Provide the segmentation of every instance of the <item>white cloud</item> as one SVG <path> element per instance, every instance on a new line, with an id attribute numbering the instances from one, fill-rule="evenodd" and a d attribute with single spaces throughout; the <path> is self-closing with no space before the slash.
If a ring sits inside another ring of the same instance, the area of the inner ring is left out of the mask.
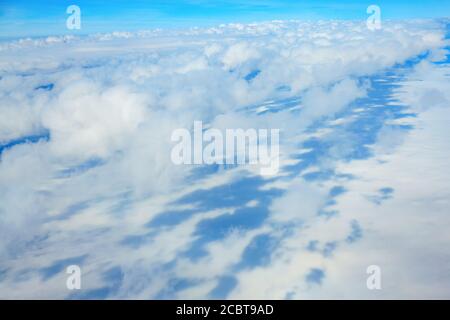
<path id="1" fill-rule="evenodd" d="M 230 24 L 207 29 L 100 34 L 83 37 L 58 37 L 12 41 L 0 44 L 0 146 L 47 131 L 50 138 L 11 146 L 2 150 L 0 164 L 0 279 L 1 297 L 35 297 L 44 292 L 46 297 L 62 298 L 68 295 L 60 272 L 45 281 L 41 272 L 55 261 L 86 255 L 84 263 L 86 291 L 111 285 L 100 275 L 111 267 L 119 266 L 124 274 L 120 287 L 110 293 L 113 297 L 155 298 L 174 279 L 197 280 L 196 284 L 173 294 L 178 297 L 202 297 L 214 288 L 220 275 L 229 275 L 247 246 L 258 235 L 269 233 L 281 239 L 268 265 L 235 272 L 238 283 L 229 297 L 244 298 L 269 298 L 337 296 L 342 282 L 352 276 L 345 268 L 359 268 L 369 260 L 403 251 L 402 243 L 421 230 L 427 235 L 438 234 L 428 242 L 414 243 L 422 250 L 445 243 L 444 222 L 440 228 L 436 221 L 446 221 L 442 210 L 448 203 L 448 178 L 437 178 L 446 168 L 445 111 L 449 98 L 447 70 L 426 62 L 420 63 L 402 88 L 392 97 L 410 106 L 413 112 L 422 112 L 426 129 L 434 120 L 440 123 L 422 139 L 419 133 L 398 140 L 395 130 L 385 129 L 379 136 L 377 150 L 391 161 L 386 167 L 373 160 L 347 164 L 340 159 L 350 147 L 338 127 L 357 118 L 346 119 L 312 133 L 304 131 L 316 121 L 327 117 L 330 121 L 356 99 L 365 96 L 370 86 L 357 78 L 374 74 L 427 51 L 432 51 L 431 61 L 442 57 L 443 32 L 435 22 L 385 23 L 379 33 L 370 32 L 359 22 L 325 22 L 274 21 L 258 24 Z M 269 218 L 259 227 L 238 231 L 216 241 L 205 243 L 206 255 L 195 263 L 182 255 L 198 239 L 197 224 L 235 210 L 235 206 L 205 209 L 196 206 L 203 198 L 180 204 L 175 201 L 194 193 L 226 186 L 251 175 L 252 170 L 240 167 L 185 181 L 194 172 L 192 167 L 176 166 L 170 162 L 171 132 L 177 128 L 191 128 L 195 119 L 219 128 L 281 128 L 283 178 L 239 193 L 254 192 L 254 198 L 246 200 L 252 210 L 269 206 Z M 343 180 L 313 183 L 300 179 L 288 180 L 287 165 L 298 164 L 299 144 L 314 135 L 320 138 L 334 137 L 332 157 L 315 164 L 319 168 L 335 168 L 361 178 L 347 184 L 349 192 L 332 207 L 342 214 L 337 218 L 318 217 L 316 213 L 326 202 L 328 189 Z M 395 188 L 396 206 L 383 208 L 386 218 L 379 222 L 370 217 L 376 208 L 365 196 L 386 185 Z M 148 223 L 164 211 L 177 211 L 186 213 L 175 226 L 149 227 Z M 345 243 L 354 219 L 370 230 L 363 245 Z M 397 246 L 393 252 L 381 248 L 366 258 L 357 258 L 384 235 L 383 229 Z M 388 222 L 392 215 L 399 226 L 405 208 L 412 208 L 415 229 L 401 228 L 402 236 Z M 322 287 L 305 283 L 305 276 L 312 268 L 323 268 L 326 280 Z M 272 192 L 271 185 L 287 192 L 269 204 L 258 198 L 260 192 Z M 419 179 L 416 168 L 426 168 L 429 175 L 425 191 L 413 190 L 414 183 Z M 413 204 L 428 198 L 435 199 L 436 218 L 419 215 L 429 203 Z M 389 272 L 387 279 L 408 261 L 417 262 L 415 254 L 403 254 Z M 339 251 L 335 258 L 324 257 L 323 251 L 330 242 L 339 242 Z M 427 277 L 419 264 L 407 277 Z M 286 236 L 279 226 L 292 222 L 292 233 Z M 445 261 L 444 253 L 437 249 L 428 256 Z M 270 112 L 282 106 L 291 100 L 291 111 Z M 318 241 L 318 252 L 306 249 L 312 240 Z M 380 182 L 379 176 L 398 177 L 397 186 L 392 180 Z M 348 296 L 361 293 L 355 281 Z M 449 294 L 436 283 L 437 296 Z M 430 144 L 418 157 L 418 146 Z M 260 71 L 252 80 L 245 77 L 256 70 Z M 419 229 L 420 223 L 426 223 L 429 228 Z M 428 164 L 440 160 L 435 169 Z M 425 283 L 419 282 L 418 287 L 427 290 Z M 16 281 L 23 272 L 24 280 Z M 393 289 L 394 294 L 407 294 Z"/>

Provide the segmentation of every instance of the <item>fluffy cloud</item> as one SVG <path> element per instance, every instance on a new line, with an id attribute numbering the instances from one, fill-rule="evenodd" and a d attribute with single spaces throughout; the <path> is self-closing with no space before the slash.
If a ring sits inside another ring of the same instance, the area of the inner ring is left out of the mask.
<path id="1" fill-rule="evenodd" d="M 433 21 L 384 23 L 380 32 L 370 32 L 362 22 L 317 22 L 277 21 L 255 24 L 233 24 L 204 29 L 105 34 L 66 38 L 24 39 L 0 44 L 0 297 L 36 297 L 203 298 L 212 296 L 246 298 L 280 298 L 337 297 L 346 280 L 352 283 L 346 296 L 365 295 L 364 268 L 369 261 L 383 263 L 393 254 L 400 254 L 395 263 L 386 267 L 388 279 L 407 263 L 419 263 L 415 254 L 406 255 L 402 245 L 414 232 L 388 226 L 391 214 L 398 224 L 407 212 L 413 212 L 415 233 L 424 220 L 431 225 L 423 232 L 438 235 L 417 245 L 425 250 L 448 240 L 435 221 L 446 223 L 442 210 L 450 197 L 444 191 L 434 202 L 437 217 L 424 219 L 414 202 L 431 197 L 436 188 L 447 190 L 448 182 L 434 177 L 447 167 L 440 162 L 436 171 L 428 164 L 447 155 L 439 151 L 449 149 L 442 123 L 449 102 L 447 70 L 433 63 L 442 58 L 446 43 L 441 25 Z M 263 179 L 249 167 L 225 168 L 174 166 L 170 160 L 172 130 L 179 128 L 191 129 L 195 119 L 218 128 L 281 128 L 281 169 L 279 177 Z M 421 156 L 416 156 L 420 135 L 408 136 L 401 125 L 412 125 L 402 113 L 418 113 L 433 143 Z M 65 288 L 64 266 L 71 263 L 82 265 L 84 290 L 75 294 Z M 416 167 L 429 172 L 428 193 L 414 193 L 408 198 L 403 198 L 420 177 L 406 166 L 412 149 Z M 429 55 L 412 70 L 397 66 L 424 53 Z M 419 265 L 407 275 L 425 288 L 423 268 Z M 397 245 L 394 251 L 380 248 L 378 242 L 386 233 Z M 377 86 L 397 80 L 403 76 L 402 90 Z M 433 296 L 430 288 L 437 286 L 436 297 L 448 296 L 448 292 L 433 281 L 426 296 Z M 382 206 L 392 188 L 396 205 Z M 437 261 L 447 261 L 441 250 L 429 253 Z M 364 273 L 353 278 L 343 269 L 351 267 Z M 393 285 L 388 296 L 407 295 Z M 381 212 L 385 217 L 379 221 L 370 216 Z M 429 129 L 441 115 L 441 125 Z M 389 178 L 404 175 L 396 184 Z M 375 177 L 384 175 L 388 178 L 385 182 Z M 372 200 L 376 198 L 382 207 L 377 207 Z"/>

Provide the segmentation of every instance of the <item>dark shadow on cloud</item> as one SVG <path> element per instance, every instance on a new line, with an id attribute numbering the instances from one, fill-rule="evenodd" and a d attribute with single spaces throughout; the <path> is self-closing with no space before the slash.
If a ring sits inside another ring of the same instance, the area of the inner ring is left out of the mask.
<path id="1" fill-rule="evenodd" d="M 166 287 L 157 294 L 155 299 L 158 300 L 174 299 L 177 293 L 180 291 L 187 289 L 196 285 L 200 284 L 202 282 L 199 280 L 190 279 L 178 278 L 172 278 L 167 282 Z"/>
<path id="2" fill-rule="evenodd" d="M 298 162 L 285 168 L 291 178 L 311 167 L 319 165 L 322 160 L 334 159 L 349 162 L 354 160 L 367 159 L 373 155 L 370 146 L 377 142 L 379 132 L 384 127 L 387 120 L 399 119 L 417 116 L 407 111 L 407 106 L 399 105 L 392 97 L 394 90 L 400 88 L 400 81 L 404 79 L 406 72 L 422 59 L 424 55 L 420 55 L 377 75 L 368 77 L 361 77 L 358 81 L 362 83 L 369 81 L 371 85 L 365 97 L 357 99 L 342 111 L 336 114 L 334 118 L 347 118 L 356 116 L 356 118 L 348 123 L 333 128 L 333 134 L 318 138 L 311 138 L 299 145 L 300 149 L 310 149 L 310 151 L 293 156 Z M 302 176 L 308 181 L 327 180 L 335 176 L 333 168 L 321 168 L 313 172 L 309 172 Z M 327 118 L 316 120 L 305 132 L 313 133 L 327 126 Z M 396 129 L 407 131 L 414 127 L 407 125 L 399 125 Z M 364 109 L 360 112 L 355 113 L 356 109 Z"/>
<path id="3" fill-rule="evenodd" d="M 258 76 L 261 72 L 262 71 L 257 69 L 255 70 L 254 70 L 247 74 L 244 78 L 247 82 L 251 82 L 251 80 L 252 80 Z"/>
<path id="4" fill-rule="evenodd" d="M 37 142 L 45 141 L 46 142 L 50 140 L 50 133 L 48 130 L 44 130 L 42 133 L 31 135 L 25 136 L 15 139 L 10 140 L 6 142 L 0 144 L 0 156 L 4 151 L 12 148 L 19 145 L 28 144 L 39 143 Z"/>
<path id="5" fill-rule="evenodd" d="M 252 268 L 259 266 L 267 266 L 270 262 L 273 251 L 277 246 L 280 240 L 269 234 L 263 234 L 253 238 L 251 242 L 245 249 L 242 256 L 241 260 L 233 269 L 239 271 L 243 269 L 247 269 Z"/>
<path id="6" fill-rule="evenodd" d="M 339 212 L 336 210 L 328 208 L 333 206 L 337 203 L 336 198 L 343 194 L 347 191 L 344 187 L 340 186 L 336 186 L 332 188 L 331 188 L 328 195 L 325 205 L 319 210 L 318 215 L 323 216 L 330 218 L 336 216 Z"/>
<path id="7" fill-rule="evenodd" d="M 88 255 L 80 255 L 82 256 L 77 256 L 59 260 L 54 261 L 50 266 L 43 268 L 40 269 L 39 272 L 41 275 L 43 280 L 45 281 L 51 278 L 57 274 L 64 271 L 68 266 L 73 265 L 79 265 L 81 266 L 86 259 Z"/>
<path id="8" fill-rule="evenodd" d="M 325 276 L 325 272 L 321 269 L 317 268 L 312 268 L 306 276 L 305 279 L 307 283 L 312 284 L 318 284 L 318 285 L 322 284 L 322 282 Z"/>
<path id="9" fill-rule="evenodd" d="M 119 244 L 133 249 L 137 249 L 145 245 L 146 245 L 154 238 L 155 234 L 154 232 L 151 232 L 140 235 L 129 235 L 123 238 L 119 243 Z"/>
<path id="10" fill-rule="evenodd" d="M 84 162 L 75 166 L 70 167 L 62 170 L 57 174 L 57 178 L 65 178 L 75 176 L 75 175 L 79 175 L 89 170 L 103 165 L 106 164 L 106 161 L 100 158 L 92 158 Z"/>
<path id="11" fill-rule="evenodd" d="M 216 218 L 202 220 L 197 226 L 195 233 L 197 240 L 192 244 L 191 248 L 186 251 L 185 255 L 191 259 L 195 260 L 207 254 L 205 247 L 208 243 L 220 240 L 231 234 L 234 231 L 248 231 L 260 227 L 268 216 L 269 212 L 267 208 L 263 207 L 254 207 L 250 208 L 244 208 L 238 209 L 233 213 L 224 214 Z"/>
<path id="12" fill-rule="evenodd" d="M 212 299 L 226 299 L 230 292 L 237 286 L 238 282 L 236 278 L 232 276 L 221 276 L 219 280 L 217 286 L 209 293 L 209 297 Z"/>
<path id="13" fill-rule="evenodd" d="M 54 86 L 53 82 L 48 84 L 44 84 L 36 87 L 35 90 L 40 90 L 49 91 L 53 90 Z"/>
<path id="14" fill-rule="evenodd" d="M 321 254 L 326 258 L 331 257 L 336 249 L 338 248 L 338 241 L 333 241 L 327 242 L 322 246 L 319 240 L 311 240 L 306 247 L 306 249 L 310 252 L 316 252 Z"/>
<path id="15" fill-rule="evenodd" d="M 393 198 L 394 190 L 394 189 L 389 187 L 385 187 L 378 190 L 377 194 L 368 196 L 367 199 L 377 205 L 381 205 L 383 202 L 392 198 Z"/>
<path id="16" fill-rule="evenodd" d="M 351 231 L 346 240 L 349 243 L 353 243 L 362 238 L 363 236 L 363 232 L 362 228 L 357 220 L 353 220 L 351 223 Z"/>

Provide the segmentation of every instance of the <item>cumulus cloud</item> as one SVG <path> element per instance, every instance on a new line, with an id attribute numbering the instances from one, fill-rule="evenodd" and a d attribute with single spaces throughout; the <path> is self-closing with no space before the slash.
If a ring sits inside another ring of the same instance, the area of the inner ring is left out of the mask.
<path id="1" fill-rule="evenodd" d="M 437 218 L 426 220 L 414 202 L 433 195 L 418 192 L 406 197 L 417 177 L 404 164 L 421 141 L 418 133 L 409 138 L 401 127 L 409 123 L 401 113 L 419 113 L 425 129 L 443 114 L 449 100 L 448 71 L 433 62 L 444 58 L 443 49 L 446 45 L 442 26 L 434 21 L 385 23 L 379 32 L 370 32 L 361 22 L 335 21 L 320 22 L 274 21 L 255 24 L 228 24 L 212 28 L 169 31 L 161 30 L 8 41 L 0 45 L 0 297 L 99 298 L 206 298 L 214 296 L 241 298 L 281 298 L 336 297 L 350 274 L 342 271 L 350 266 L 360 271 L 369 260 L 387 261 L 389 256 L 404 249 L 401 245 L 411 234 L 401 228 L 399 236 L 388 223 L 390 215 L 397 211 L 396 224 L 411 205 L 417 229 L 423 219 L 431 223 L 445 218 L 441 212 L 449 198 L 446 192 L 434 198 Z M 262 178 L 251 167 L 177 166 L 170 161 L 172 131 L 179 128 L 191 129 L 196 120 L 218 129 L 249 128 L 281 129 L 281 165 L 279 177 Z M 427 165 L 435 159 L 445 159 L 438 150 L 449 149 L 442 123 L 426 133 L 433 142 L 428 156 L 415 157 L 415 166 L 429 170 L 428 190 L 447 190 L 448 182 L 434 177 L 439 173 Z M 75 294 L 65 288 L 64 267 L 70 262 L 82 265 L 84 290 Z M 409 71 L 394 69 L 404 77 L 401 90 L 378 86 L 398 79 L 384 72 L 426 53 L 429 57 Z M 399 202 L 376 210 L 369 196 L 390 186 Z M 427 236 L 435 231 L 440 236 L 420 245 L 425 249 L 447 240 L 437 225 L 426 229 Z M 374 244 L 385 232 L 399 245 L 393 252 Z M 386 267 L 390 276 L 408 261 L 417 261 L 413 254 Z M 358 296 L 363 291 L 357 286 L 362 277 L 354 277 L 348 296 Z M 421 267 L 407 275 L 425 280 Z M 386 215 L 381 223 L 370 216 L 380 210 Z M 380 181 L 378 176 L 401 177 L 396 185 L 391 179 Z M 441 261 L 445 255 L 438 250 L 430 255 Z M 436 296 L 449 296 L 440 286 Z M 373 93 L 384 92 L 383 101 Z M 406 293 L 392 289 L 392 295 Z"/>

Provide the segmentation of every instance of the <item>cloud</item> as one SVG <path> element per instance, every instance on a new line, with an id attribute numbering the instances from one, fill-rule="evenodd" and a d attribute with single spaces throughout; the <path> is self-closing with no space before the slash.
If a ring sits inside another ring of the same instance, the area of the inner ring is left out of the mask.
<path id="1" fill-rule="evenodd" d="M 441 26 L 435 22 L 386 22 L 379 33 L 368 32 L 363 22 L 334 22 L 273 21 L 255 24 L 228 24 L 212 28 L 165 31 L 161 30 L 7 41 L 0 45 L 0 276 L 0 297 L 93 298 L 206 298 L 219 295 L 235 298 L 284 298 L 337 297 L 346 280 L 353 281 L 346 296 L 359 296 L 366 262 L 384 264 L 392 254 L 400 254 L 394 265 L 385 266 L 388 279 L 407 263 L 416 263 L 416 268 L 406 275 L 425 287 L 425 273 L 414 254 L 409 255 L 402 244 L 422 230 L 431 239 L 415 244 L 424 250 L 446 242 L 444 208 L 448 201 L 448 180 L 438 176 L 446 170 L 448 144 L 445 128 L 448 100 L 448 70 L 435 64 L 446 44 Z M 263 178 L 252 167 L 176 166 L 170 162 L 171 134 L 177 128 L 191 129 L 195 120 L 217 128 L 281 128 L 281 165 L 279 177 Z M 66 289 L 62 263 L 79 257 L 82 270 L 84 291 L 74 295 Z M 369 198 L 385 187 L 396 191 L 377 206 Z M 397 66 L 426 53 L 430 55 L 408 72 Z M 384 235 L 397 244 L 391 252 L 378 244 Z M 416 131 L 406 133 L 405 122 L 421 128 L 421 120 L 426 138 Z M 445 262 L 445 254 L 439 248 L 428 254 L 436 261 Z M 427 204 L 436 209 L 434 218 L 422 216 Z M 400 224 L 406 212 L 413 214 L 407 228 Z M 438 296 L 448 296 L 448 292 L 433 281 Z M 412 189 L 418 180 L 427 183 L 425 191 Z M 261 237 L 271 244 L 269 253 L 261 248 Z M 407 295 L 402 289 L 392 288 L 390 295 Z M 352 279 L 348 267 L 363 273 Z M 57 270 L 51 277 L 41 277 L 45 270 Z M 428 180 L 418 175 L 419 167 L 429 174 Z M 395 90 L 398 79 L 403 71 L 401 89 Z M 403 116 L 407 112 L 419 114 L 417 118 Z M 157 218 L 168 223 L 151 223 Z M 428 146 L 421 154 L 418 146 Z M 434 296 L 429 286 L 426 296 Z"/>

